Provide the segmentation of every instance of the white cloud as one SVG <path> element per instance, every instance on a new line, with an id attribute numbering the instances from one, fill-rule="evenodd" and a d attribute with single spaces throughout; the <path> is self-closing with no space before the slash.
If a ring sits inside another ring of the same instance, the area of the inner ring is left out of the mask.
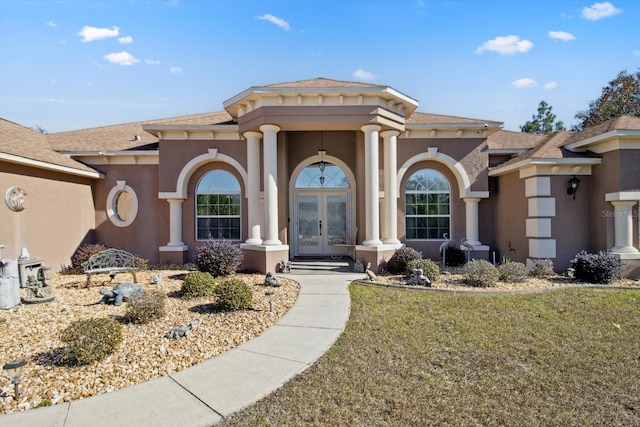
<path id="1" fill-rule="evenodd" d="M 81 31 L 76 34 L 80 35 L 83 39 L 82 42 L 89 42 L 97 40 L 101 40 L 106 38 L 115 37 L 119 36 L 119 28 L 115 26 L 111 29 L 105 28 L 99 28 L 88 26 L 84 26 Z"/>
<path id="2" fill-rule="evenodd" d="M 53 28 L 57 27 L 57 24 L 56 23 L 52 21 L 49 21 L 45 23 L 45 25 Z"/>
<path id="3" fill-rule="evenodd" d="M 159 65 L 160 63 L 160 61 L 149 59 L 144 59 L 145 63 L 149 65 Z"/>
<path id="4" fill-rule="evenodd" d="M 118 64 L 122 66 L 130 66 L 135 64 L 139 62 L 139 60 L 129 53 L 125 51 L 121 52 L 108 54 L 104 58 L 111 63 Z"/>
<path id="5" fill-rule="evenodd" d="M 46 98 L 41 100 L 44 102 L 49 103 L 59 104 L 63 104 L 67 101 L 61 99 L 53 98 Z"/>
<path id="6" fill-rule="evenodd" d="M 544 85 L 544 89 L 547 90 L 553 90 L 557 88 L 558 86 L 558 84 L 554 81 L 550 81 L 552 82 L 548 82 Z"/>
<path id="7" fill-rule="evenodd" d="M 131 36 L 126 36 L 118 39 L 118 42 L 121 44 L 129 44 L 133 42 L 133 40 Z"/>
<path id="8" fill-rule="evenodd" d="M 265 14 L 259 17 L 258 18 L 258 19 L 263 20 L 270 22 L 287 31 L 291 30 L 289 23 L 286 21 L 273 15 L 269 14 Z"/>
<path id="9" fill-rule="evenodd" d="M 606 18 L 613 16 L 622 12 L 622 10 L 617 8 L 609 2 L 605 2 L 601 3 L 596 3 L 589 7 L 582 8 L 582 17 L 588 20 L 594 21 Z"/>
<path id="10" fill-rule="evenodd" d="M 521 40 L 515 35 L 502 36 L 504 37 L 499 36 L 492 40 L 488 40 L 481 46 L 476 49 L 476 53 L 483 53 L 486 51 L 493 51 L 505 55 L 520 53 L 524 53 L 530 50 L 534 45 L 530 40 Z"/>
<path id="11" fill-rule="evenodd" d="M 556 40 L 570 41 L 576 39 L 574 35 L 570 33 L 562 31 L 549 31 L 548 34 L 550 37 Z"/>
<path id="12" fill-rule="evenodd" d="M 182 72 L 183 71 L 182 68 L 173 66 L 174 67 L 170 67 L 170 72 L 173 74 L 178 74 Z"/>
<path id="13" fill-rule="evenodd" d="M 537 86 L 537 82 L 534 80 L 530 78 L 523 78 L 510 83 L 515 87 L 520 89 L 527 88 L 532 88 Z"/>
<path id="14" fill-rule="evenodd" d="M 357 79 L 368 81 L 374 80 L 377 78 L 373 73 L 360 69 L 358 69 L 352 73 L 352 76 Z"/>

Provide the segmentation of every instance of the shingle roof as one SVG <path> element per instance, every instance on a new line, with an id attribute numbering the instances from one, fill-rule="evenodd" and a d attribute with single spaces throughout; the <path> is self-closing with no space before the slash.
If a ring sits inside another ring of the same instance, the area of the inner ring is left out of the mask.
<path id="1" fill-rule="evenodd" d="M 425 113 L 415 112 L 406 119 L 406 124 L 481 124 L 490 123 L 499 125 L 503 123 L 500 122 L 479 119 L 467 118 L 463 117 L 442 115 Z"/>
<path id="2" fill-rule="evenodd" d="M 488 138 L 488 145 L 490 149 L 531 149 L 548 137 L 547 135 L 543 135 L 528 133 L 501 130 L 492 134 Z"/>
<path id="3" fill-rule="evenodd" d="M 85 172 L 97 173 L 95 170 L 85 165 L 59 153 L 53 150 L 48 141 L 49 136 L 4 119 L 0 119 L 0 152 L 27 159 L 43 162 L 50 164 L 74 169 Z"/>
<path id="4" fill-rule="evenodd" d="M 262 87 L 277 88 L 328 88 L 343 87 L 347 88 L 362 87 L 371 87 L 376 88 L 385 87 L 387 86 L 370 84 L 358 82 L 335 80 L 324 78 L 316 78 L 314 79 L 304 80 L 266 85 Z"/>
<path id="5" fill-rule="evenodd" d="M 48 140 L 54 149 L 60 151 L 99 151 L 106 150 L 113 151 L 157 149 L 158 137 L 142 129 L 144 125 L 203 126 L 228 123 L 232 118 L 227 112 L 215 112 L 138 122 L 100 127 L 81 130 L 48 134 Z"/>
<path id="6" fill-rule="evenodd" d="M 601 124 L 583 130 L 574 134 L 575 135 L 564 144 L 567 145 L 591 138 L 592 137 L 606 133 L 615 130 L 640 130 L 640 117 L 634 117 L 626 115 L 610 120 Z"/>

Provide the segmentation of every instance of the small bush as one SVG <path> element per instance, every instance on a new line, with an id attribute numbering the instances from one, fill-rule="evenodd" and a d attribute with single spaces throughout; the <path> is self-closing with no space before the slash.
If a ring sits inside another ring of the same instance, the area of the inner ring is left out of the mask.
<path id="1" fill-rule="evenodd" d="M 445 254 L 445 266 L 456 267 L 464 265 L 467 261 L 467 256 L 466 252 L 460 249 L 450 245 L 446 247 Z"/>
<path id="2" fill-rule="evenodd" d="M 179 292 L 181 298 L 188 299 L 205 296 L 209 296 L 213 295 L 216 287 L 216 283 L 213 277 L 210 273 L 202 272 L 190 272 L 185 278 Z"/>
<path id="3" fill-rule="evenodd" d="M 532 265 L 531 269 L 528 274 L 535 277 L 540 277 L 551 276 L 555 275 L 554 267 L 552 259 L 534 259 Z"/>
<path id="4" fill-rule="evenodd" d="M 514 283 L 519 283 L 524 282 L 528 274 L 526 267 L 523 263 L 510 261 L 506 261 L 498 266 L 499 276 L 500 280 L 507 282 Z"/>
<path id="5" fill-rule="evenodd" d="M 223 281 L 217 285 L 215 292 L 218 298 L 218 306 L 224 311 L 229 311 L 242 310 L 251 307 L 252 303 L 253 294 L 252 290 L 248 284 L 241 280 L 233 278 Z"/>
<path id="6" fill-rule="evenodd" d="M 225 240 L 207 242 L 196 250 L 195 256 L 195 260 L 198 270 L 209 273 L 214 277 L 225 276 L 235 273 L 242 262 L 244 256 L 242 251 L 239 246 Z"/>
<path id="7" fill-rule="evenodd" d="M 409 262 L 415 260 L 422 260 L 422 254 L 413 248 L 404 246 L 404 247 L 396 250 L 393 256 L 389 260 L 387 264 L 387 268 L 389 272 L 397 274 L 410 274 L 410 271 L 408 267 Z"/>
<path id="8" fill-rule="evenodd" d="M 465 281 L 468 285 L 476 287 L 493 287 L 497 284 L 500 274 L 494 265 L 485 260 L 473 260 L 465 265 L 465 275 L 466 273 Z"/>
<path id="9" fill-rule="evenodd" d="M 134 255 L 134 262 L 137 267 L 141 270 L 148 270 L 149 268 L 149 264 L 148 259 L 145 259 L 136 255 Z"/>
<path id="10" fill-rule="evenodd" d="M 165 305 L 166 295 L 159 291 L 154 290 L 152 291 L 146 291 L 134 294 L 130 299 L 127 305 L 127 309 L 123 317 L 123 321 L 130 323 L 141 324 L 146 324 L 154 320 L 162 318 L 165 314 Z"/>
<path id="11" fill-rule="evenodd" d="M 71 260 L 73 265 L 69 266 L 63 265 L 60 273 L 65 274 L 82 274 L 83 270 L 81 264 L 89 259 L 93 255 L 104 250 L 108 249 L 108 247 L 101 243 L 97 243 L 95 244 L 84 244 L 79 247 L 74 255 Z"/>
<path id="12" fill-rule="evenodd" d="M 121 324 L 110 318 L 97 318 L 93 319 L 79 320 L 72 323 L 61 332 L 60 338 L 66 345 L 64 352 L 64 360 L 70 364 L 75 365 L 86 365 L 103 359 L 114 351 L 123 339 Z"/>
<path id="13" fill-rule="evenodd" d="M 588 253 L 583 250 L 578 253 L 572 261 L 572 265 L 575 270 L 575 278 L 580 281 L 598 284 L 608 284 L 620 278 L 621 272 L 621 266 L 620 261 L 611 254 L 603 251 L 597 253 Z"/>
<path id="14" fill-rule="evenodd" d="M 415 269 L 422 269 L 425 276 L 432 282 L 434 282 L 438 280 L 440 276 L 440 266 L 430 259 L 421 259 L 419 260 L 411 260 L 408 264 L 408 269 L 411 273 Z"/>

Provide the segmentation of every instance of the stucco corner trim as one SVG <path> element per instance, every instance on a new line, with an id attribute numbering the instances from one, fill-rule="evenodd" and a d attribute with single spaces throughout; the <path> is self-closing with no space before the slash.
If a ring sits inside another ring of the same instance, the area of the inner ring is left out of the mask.
<path id="1" fill-rule="evenodd" d="M 625 191 L 610 193 L 606 193 L 605 197 L 605 201 L 609 202 L 616 201 L 640 201 L 640 190 L 638 191 Z"/>

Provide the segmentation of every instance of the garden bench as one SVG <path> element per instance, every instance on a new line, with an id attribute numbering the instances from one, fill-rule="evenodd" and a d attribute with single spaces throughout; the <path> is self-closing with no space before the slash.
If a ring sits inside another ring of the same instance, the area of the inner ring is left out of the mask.
<path id="1" fill-rule="evenodd" d="M 89 259 L 81 264 L 85 274 L 87 274 L 87 288 L 90 287 L 91 278 L 93 274 L 108 273 L 113 276 L 120 272 L 132 272 L 134 283 L 137 283 L 136 273 L 139 269 L 138 263 L 134 255 L 123 250 L 115 249 L 111 248 L 92 255 Z"/>

